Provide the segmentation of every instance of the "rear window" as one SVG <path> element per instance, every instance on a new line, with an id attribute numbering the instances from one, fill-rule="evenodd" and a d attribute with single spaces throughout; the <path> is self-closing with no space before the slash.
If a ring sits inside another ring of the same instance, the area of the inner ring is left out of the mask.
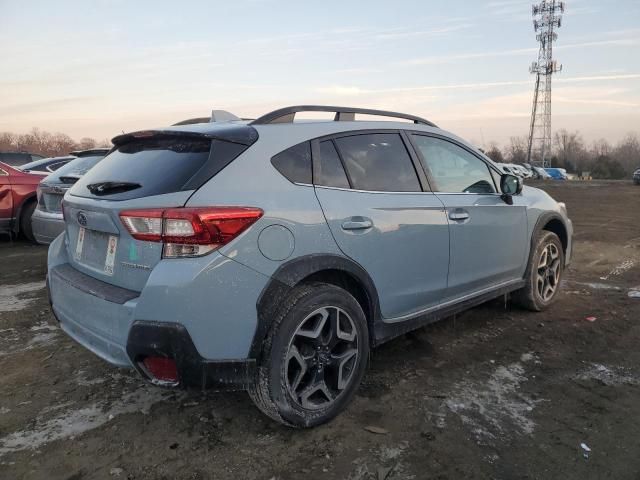
<path id="1" fill-rule="evenodd" d="M 110 200 L 123 200 L 163 194 L 186 190 L 195 190 L 215 175 L 248 147 L 244 145 L 224 141 L 201 138 L 157 137 L 138 139 L 126 143 L 116 148 L 76 183 L 71 192 L 74 196 L 97 197 L 86 187 L 90 185 L 116 183 L 137 185 L 126 191 L 116 190 L 111 194 L 107 191 L 98 196 Z"/>
<path id="2" fill-rule="evenodd" d="M 98 163 L 101 159 L 105 158 L 102 156 L 95 156 L 91 157 L 77 158 L 61 166 L 51 175 L 44 181 L 48 183 L 60 182 L 60 177 L 69 176 L 79 177 L 83 175 Z"/>

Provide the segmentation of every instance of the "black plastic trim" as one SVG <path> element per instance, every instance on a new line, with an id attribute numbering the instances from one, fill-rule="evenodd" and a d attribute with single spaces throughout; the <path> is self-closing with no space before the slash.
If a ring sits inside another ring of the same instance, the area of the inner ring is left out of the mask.
<path id="1" fill-rule="evenodd" d="M 563 226 L 567 235 L 567 247 L 569 249 L 569 244 L 572 240 L 568 235 L 569 230 L 564 220 L 561 215 L 555 212 L 545 212 L 539 216 L 533 229 L 531 234 L 529 256 L 528 254 L 527 270 L 524 278 L 528 278 L 529 270 L 531 263 L 531 258 L 534 252 L 535 246 L 535 242 L 539 234 L 550 221 L 554 220 L 558 220 Z M 568 260 L 565 257 L 565 262 Z M 569 264 L 565 263 L 565 266 Z"/>
<path id="2" fill-rule="evenodd" d="M 300 281 L 314 274 L 325 271 L 334 270 L 343 272 L 354 278 L 366 292 L 367 296 L 368 309 L 370 313 L 368 320 L 371 326 L 380 319 L 380 311 L 378 295 L 374 283 L 364 268 L 349 258 L 332 254 L 313 254 L 300 257 L 285 263 L 277 269 L 259 297 L 256 305 L 258 317 L 258 323 L 251 347 L 249 357 L 259 359 L 263 342 L 271 326 L 281 302 Z"/>
<path id="3" fill-rule="evenodd" d="M 101 299 L 112 303 L 121 304 L 140 296 L 139 292 L 115 286 L 102 281 L 78 271 L 68 264 L 61 264 L 51 269 L 50 275 L 54 276 L 74 288 L 97 297 Z"/>
<path id="4" fill-rule="evenodd" d="M 387 323 L 380 321 L 375 323 L 375 330 L 373 336 L 375 340 L 374 346 L 377 346 L 401 335 L 434 322 L 438 321 L 476 306 L 498 297 L 519 289 L 523 287 L 525 283 L 523 279 L 518 282 L 508 285 L 460 302 L 405 320 L 394 323 Z"/>
<path id="5" fill-rule="evenodd" d="M 335 112 L 334 121 L 342 121 L 346 118 L 341 118 L 343 115 L 348 119 L 352 118 L 348 114 L 362 114 L 398 118 L 412 121 L 416 124 L 422 124 L 437 128 L 435 124 L 423 118 L 408 114 L 396 112 L 371 109 L 349 107 L 333 106 L 311 105 L 299 105 L 295 106 L 285 107 L 268 113 L 251 122 L 250 125 L 263 125 L 277 123 L 293 122 L 296 113 L 303 112 Z"/>
<path id="6" fill-rule="evenodd" d="M 222 390 L 244 390 L 253 382 L 256 363 L 251 359 L 238 359 L 215 361 L 204 359 L 198 352 L 186 328 L 182 324 L 148 321 L 135 321 L 130 329 L 126 349 L 128 355 L 136 370 L 145 378 L 152 380 L 141 364 L 142 360 L 148 356 L 159 356 L 175 359 L 179 377 L 179 386 L 183 388 L 213 389 Z"/>

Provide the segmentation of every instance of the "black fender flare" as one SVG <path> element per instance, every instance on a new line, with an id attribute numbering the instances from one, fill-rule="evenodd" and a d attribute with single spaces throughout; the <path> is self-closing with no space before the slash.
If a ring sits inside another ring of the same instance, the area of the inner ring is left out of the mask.
<path id="1" fill-rule="evenodd" d="M 527 267 L 523 278 L 527 279 L 530 273 L 531 261 L 535 248 L 535 243 L 540 233 L 549 222 L 553 220 L 558 220 L 562 224 L 568 236 L 569 229 L 561 215 L 555 212 L 545 212 L 539 216 L 533 229 L 530 238 L 530 243 L 529 252 L 527 260 Z"/>
<path id="2" fill-rule="evenodd" d="M 380 309 L 378 296 L 376 288 L 371 278 L 364 268 L 354 261 L 346 257 L 333 254 L 312 254 L 299 257 L 284 263 L 276 270 L 258 298 L 256 305 L 258 322 L 250 350 L 249 358 L 258 359 L 261 354 L 263 342 L 271 327 L 281 301 L 297 285 L 308 276 L 326 271 L 338 271 L 346 274 L 353 278 L 366 293 L 369 315 L 368 321 L 372 338 L 374 333 L 373 325 L 380 319 Z"/>
<path id="3" fill-rule="evenodd" d="M 37 196 L 35 192 L 26 197 L 19 206 L 16 212 L 14 223 L 11 228 L 15 234 L 18 234 L 20 230 L 20 222 L 23 209 L 26 204 L 33 200 L 37 200 Z"/>

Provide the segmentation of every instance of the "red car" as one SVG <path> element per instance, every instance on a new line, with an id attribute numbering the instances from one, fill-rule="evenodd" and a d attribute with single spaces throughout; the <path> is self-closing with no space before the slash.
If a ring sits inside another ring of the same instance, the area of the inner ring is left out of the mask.
<path id="1" fill-rule="evenodd" d="M 9 234 L 22 232 L 27 239 L 33 241 L 33 237 L 31 225 L 31 217 L 37 204 L 36 192 L 38 184 L 49 172 L 42 172 L 42 174 L 26 173 L 20 170 L 0 162 L 0 234 Z"/>

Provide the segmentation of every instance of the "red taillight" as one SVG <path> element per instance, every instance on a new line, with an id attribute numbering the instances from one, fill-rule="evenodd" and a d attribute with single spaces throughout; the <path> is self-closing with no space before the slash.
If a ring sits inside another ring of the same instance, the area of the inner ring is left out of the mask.
<path id="1" fill-rule="evenodd" d="M 176 362 L 173 359 L 164 357 L 146 357 L 142 362 L 146 370 L 152 377 L 152 379 L 163 383 L 168 383 L 177 384 L 179 380 Z"/>
<path id="2" fill-rule="evenodd" d="M 263 215 L 263 211 L 257 208 L 245 207 L 196 207 L 194 208 L 148 209 L 121 211 L 120 216 L 123 223 L 134 238 L 145 241 L 164 242 L 163 256 L 167 258 L 203 255 L 228 243 L 248 228 Z"/>

